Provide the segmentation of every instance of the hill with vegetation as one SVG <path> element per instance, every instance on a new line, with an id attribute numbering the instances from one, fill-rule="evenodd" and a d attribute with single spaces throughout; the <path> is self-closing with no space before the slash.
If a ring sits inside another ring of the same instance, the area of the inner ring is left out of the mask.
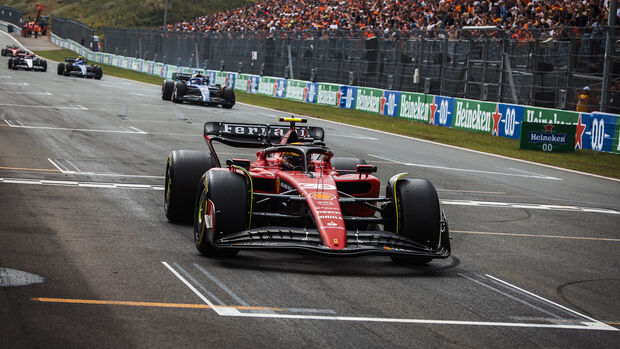
<path id="1" fill-rule="evenodd" d="M 94 28 L 97 33 L 101 33 L 103 27 L 110 26 L 125 27 L 156 28 L 163 24 L 165 0 L 0 0 L 0 5 L 12 7 L 23 11 L 25 20 L 36 15 L 36 4 L 46 5 L 41 15 L 50 16 L 53 12 L 55 16 L 73 18 Z M 211 14 L 223 10 L 240 7 L 257 1 L 251 0 L 168 0 L 168 24 L 194 18 L 207 14 Z"/>

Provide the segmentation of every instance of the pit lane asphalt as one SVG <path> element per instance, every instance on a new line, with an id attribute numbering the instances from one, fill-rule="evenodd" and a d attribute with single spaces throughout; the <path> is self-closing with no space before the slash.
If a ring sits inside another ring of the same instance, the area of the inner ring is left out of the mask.
<path id="1" fill-rule="evenodd" d="M 326 128 L 326 141 L 338 156 L 360 156 L 377 165 L 382 183 L 395 173 L 409 172 L 411 177 L 426 178 L 435 183 L 452 231 L 453 257 L 421 267 L 398 266 L 385 257 L 338 259 L 290 253 L 242 252 L 234 259 L 209 259 L 200 256 L 193 247 L 192 227 L 167 223 L 162 210 L 163 180 L 166 155 L 173 149 L 205 149 L 201 126 L 207 121 L 272 123 L 284 113 L 238 104 L 231 110 L 174 104 L 160 100 L 160 88 L 106 76 L 100 81 L 57 76 L 52 62 L 47 73 L 8 70 L 3 57 L 0 69 L 0 266 L 41 276 L 44 282 L 20 287 L 0 287 L 0 347 L 503 347 L 615 347 L 620 343 L 620 333 L 614 330 L 620 321 L 620 249 L 620 186 L 619 182 L 312 119 L 309 124 Z M 253 150 L 219 147 L 221 158 L 252 156 Z M 0 47 L 13 42 L 0 33 Z M 215 307 L 205 309 L 205 299 Z"/>

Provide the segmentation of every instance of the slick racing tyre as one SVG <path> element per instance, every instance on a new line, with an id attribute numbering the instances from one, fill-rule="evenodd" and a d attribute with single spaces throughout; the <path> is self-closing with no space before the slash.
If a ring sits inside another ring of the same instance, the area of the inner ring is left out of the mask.
<path id="1" fill-rule="evenodd" d="M 93 70 L 95 74 L 95 79 L 99 80 L 101 79 L 103 75 L 102 70 L 100 66 L 95 66 L 94 65 Z"/>
<path id="2" fill-rule="evenodd" d="M 41 60 L 42 71 L 45 72 L 47 71 L 47 61 L 43 60 L 42 62 Z"/>
<path id="3" fill-rule="evenodd" d="M 447 241 L 441 237 L 441 215 L 438 196 L 434 187 L 428 180 L 420 179 L 410 179 L 406 178 L 399 180 L 396 184 L 396 195 L 398 215 L 398 233 L 403 235 L 421 244 L 430 248 L 437 248 L 440 242 Z M 401 262 L 413 264 L 424 264 L 431 261 L 433 257 L 419 256 L 393 256 L 392 259 L 397 262 Z M 391 190 L 388 190 L 387 196 L 393 197 Z"/>
<path id="4" fill-rule="evenodd" d="M 183 223 L 187 223 L 191 222 L 194 212 L 193 207 L 199 182 L 204 173 L 216 165 L 210 154 L 201 151 L 185 150 L 172 151 L 167 160 L 164 194 L 164 208 L 167 219 L 172 222 Z"/>
<path id="5" fill-rule="evenodd" d="M 162 84 L 162 100 L 169 101 L 171 100 L 174 88 L 174 81 L 169 80 L 165 80 Z"/>
<path id="6" fill-rule="evenodd" d="M 184 96 L 185 92 L 185 84 L 181 82 L 174 82 L 174 87 L 172 99 L 174 103 L 182 103 L 182 102 L 181 98 Z"/>
<path id="7" fill-rule="evenodd" d="M 63 75 L 65 70 L 65 63 L 59 63 L 57 67 L 57 75 Z"/>
<path id="8" fill-rule="evenodd" d="M 66 76 L 70 76 L 70 75 L 72 68 L 70 64 L 66 64 L 66 63 L 63 65 L 64 67 L 63 75 Z"/>
<path id="9" fill-rule="evenodd" d="M 231 109 L 234 105 L 236 101 L 235 100 L 235 96 L 234 89 L 229 87 L 225 87 L 223 90 L 223 95 L 224 99 L 226 102 L 222 104 L 222 107 L 226 109 Z"/>
<path id="10" fill-rule="evenodd" d="M 7 50 L 5 49 L 1 49 L 1 56 L 7 56 Z"/>
<path id="11" fill-rule="evenodd" d="M 362 164 L 366 164 L 366 160 L 358 158 L 340 157 L 332 157 L 331 162 L 332 168 L 340 175 L 348 174 L 352 173 L 356 173 L 356 166 Z"/>
<path id="12" fill-rule="evenodd" d="M 13 61 L 13 59 L 11 58 L 9 58 L 8 63 L 8 69 L 12 69 Z"/>
<path id="13" fill-rule="evenodd" d="M 213 241 L 230 234 L 236 233 L 248 228 L 248 190 L 245 177 L 241 174 L 225 170 L 214 169 L 206 173 L 200 184 L 200 190 L 196 200 L 194 220 L 194 239 L 197 250 L 202 254 L 209 257 L 225 257 L 237 255 L 238 249 L 222 249 L 214 246 Z"/>

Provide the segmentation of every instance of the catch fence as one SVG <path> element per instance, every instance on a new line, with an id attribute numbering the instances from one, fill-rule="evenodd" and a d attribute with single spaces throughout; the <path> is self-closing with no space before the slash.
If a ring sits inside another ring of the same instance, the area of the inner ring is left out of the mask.
<path id="1" fill-rule="evenodd" d="M 94 29 L 76 20 L 69 18 L 58 17 L 52 14 L 51 17 L 51 28 L 54 34 L 64 39 L 69 39 L 83 46 L 92 50 L 95 44 L 93 41 L 94 35 Z"/>
<path id="2" fill-rule="evenodd" d="M 579 94 L 586 85 L 589 89 L 588 111 L 599 110 L 603 79 L 607 28 L 602 26 L 594 28 L 568 28 L 507 32 L 491 28 L 454 31 L 424 31 L 403 33 L 363 32 L 335 30 L 318 32 L 308 31 L 276 31 L 271 33 L 215 32 L 182 32 L 117 28 L 105 28 L 104 52 L 181 66 L 361 86 L 403 91 L 420 92 L 456 97 L 575 110 Z M 615 40 L 611 40 L 613 47 L 608 57 L 609 71 L 609 99 L 603 104 L 608 112 L 620 113 L 620 105 L 615 86 L 620 79 L 620 49 Z"/>
<path id="3" fill-rule="evenodd" d="M 13 24 L 19 28 L 23 27 L 22 26 L 23 20 L 23 11 L 13 8 L 4 6 L 0 6 L 0 21 L 8 22 Z"/>

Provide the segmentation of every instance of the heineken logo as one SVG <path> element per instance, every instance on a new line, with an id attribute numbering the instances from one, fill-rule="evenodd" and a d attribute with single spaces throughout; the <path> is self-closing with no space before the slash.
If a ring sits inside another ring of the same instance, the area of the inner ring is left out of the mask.
<path id="1" fill-rule="evenodd" d="M 275 87 L 277 84 L 268 83 L 270 82 L 267 80 L 263 80 L 259 83 L 258 88 L 258 93 L 260 94 L 271 95 L 275 95 Z"/>
<path id="2" fill-rule="evenodd" d="M 289 83 L 286 90 L 286 98 L 289 99 L 297 100 L 301 101 L 304 99 L 305 95 L 305 84 L 301 86 L 295 83 L 289 82 Z"/>
<path id="3" fill-rule="evenodd" d="M 492 112 L 481 110 L 480 104 L 477 104 L 475 108 L 470 108 L 469 103 L 465 103 L 461 101 L 457 101 L 455 127 L 457 127 L 480 131 L 491 131 L 491 126 Z"/>
<path id="4" fill-rule="evenodd" d="M 533 131 L 529 133 L 529 142 L 533 143 L 546 142 L 544 143 L 568 144 L 568 134 L 564 134 L 542 133 Z"/>
<path id="5" fill-rule="evenodd" d="M 319 89 L 317 97 L 317 103 L 319 104 L 336 105 L 338 100 L 338 95 L 339 91 L 337 90 L 332 90 L 328 88 L 330 87 L 325 88 L 319 87 Z"/>
<path id="6" fill-rule="evenodd" d="M 413 100 L 410 95 L 402 94 L 401 98 L 400 117 L 422 121 L 428 120 L 429 116 L 429 104 L 424 102 L 421 95 L 415 96 Z"/>
<path id="7" fill-rule="evenodd" d="M 357 96 L 357 102 L 356 109 L 365 111 L 374 112 L 379 112 L 380 108 L 380 101 L 381 97 L 370 95 L 361 94 Z M 347 98 L 352 94 L 353 93 L 347 93 Z M 351 104 L 347 101 L 347 105 Z"/>

